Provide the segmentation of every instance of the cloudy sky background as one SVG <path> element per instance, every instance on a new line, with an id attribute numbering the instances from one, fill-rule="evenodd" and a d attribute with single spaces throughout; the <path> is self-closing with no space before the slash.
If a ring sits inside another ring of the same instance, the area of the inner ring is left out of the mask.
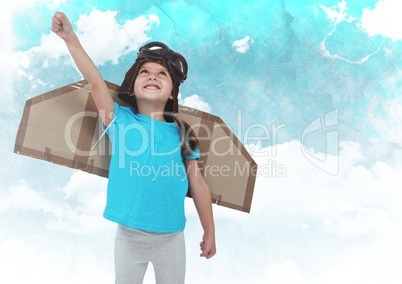
<path id="1" fill-rule="evenodd" d="M 336 0 L 169 1 L 136 1 L 16 0 L 0 4 L 0 96 L 1 100 L 0 125 L 1 156 L 0 163 L 0 283 L 113 283 L 113 246 L 115 225 L 101 217 L 105 202 L 106 179 L 12 153 L 15 139 L 26 99 L 82 79 L 73 64 L 62 41 L 52 34 L 49 28 L 52 15 L 58 10 L 65 12 L 72 22 L 83 44 L 108 81 L 119 84 L 134 60 L 139 46 L 150 40 L 164 41 L 187 57 L 190 69 L 188 78 L 180 90 L 182 103 L 220 116 L 246 145 L 260 167 L 250 215 L 214 205 L 217 234 L 218 255 L 208 261 L 198 257 L 202 231 L 191 199 L 186 200 L 188 222 L 186 230 L 187 258 L 187 283 L 400 283 L 402 256 L 402 95 L 402 21 L 399 14 L 402 4 L 397 0 L 340 1 Z M 154 283 L 151 268 L 146 277 L 146 283 Z"/>

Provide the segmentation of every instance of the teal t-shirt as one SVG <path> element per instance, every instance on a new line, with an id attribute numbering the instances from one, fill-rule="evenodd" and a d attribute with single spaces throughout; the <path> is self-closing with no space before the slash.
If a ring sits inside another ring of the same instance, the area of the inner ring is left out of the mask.
<path id="1" fill-rule="evenodd" d="M 134 113 L 131 107 L 124 107 L 114 103 L 114 119 L 106 132 L 112 144 L 112 151 L 110 164 L 106 207 L 103 214 L 105 218 L 125 226 L 141 230 L 162 233 L 176 232 L 184 229 L 186 221 L 184 209 L 184 201 L 188 188 L 188 180 L 183 158 L 181 154 L 181 144 L 180 133 L 175 123 L 163 122 L 144 115 Z M 199 153 L 198 149 L 186 159 L 199 159 Z"/>

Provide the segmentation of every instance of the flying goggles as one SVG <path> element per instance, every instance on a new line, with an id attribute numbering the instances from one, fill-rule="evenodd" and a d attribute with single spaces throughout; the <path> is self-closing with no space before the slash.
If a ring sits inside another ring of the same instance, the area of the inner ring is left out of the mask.
<path id="1" fill-rule="evenodd" d="M 180 54 L 171 50 L 168 46 L 163 43 L 159 42 L 150 42 L 139 49 L 138 57 L 146 57 L 157 60 L 162 59 L 166 59 L 167 63 L 167 68 L 174 76 L 178 81 L 178 83 L 182 83 L 187 78 L 188 66 L 186 61 L 184 57 Z"/>

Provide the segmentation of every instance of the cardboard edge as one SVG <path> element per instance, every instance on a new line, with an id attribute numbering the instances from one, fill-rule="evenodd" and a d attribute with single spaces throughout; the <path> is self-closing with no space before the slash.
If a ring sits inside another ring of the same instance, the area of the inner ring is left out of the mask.
<path id="1" fill-rule="evenodd" d="M 42 95 L 37 96 L 30 99 L 29 100 L 31 101 L 31 105 L 34 105 L 50 99 L 53 98 L 60 96 L 68 92 L 70 92 L 77 89 L 80 89 L 88 84 L 86 80 L 83 80 L 76 82 L 56 89 L 42 94 Z"/>
<path id="2" fill-rule="evenodd" d="M 250 154 L 245 147 L 238 138 L 229 128 L 225 122 L 219 117 L 187 106 L 179 105 L 179 113 L 182 113 L 192 115 L 196 115 L 201 118 L 201 123 L 207 125 L 212 134 L 214 125 L 217 124 L 223 126 L 221 128 L 227 136 L 231 138 L 233 143 L 234 143 L 242 155 L 248 160 L 250 160 L 250 170 L 245 193 L 243 205 L 239 205 L 227 202 L 221 200 L 222 197 L 211 191 L 212 202 L 217 205 L 222 206 L 241 211 L 246 213 L 250 213 L 252 200 L 254 193 L 254 188 L 256 180 L 257 170 L 258 166 Z M 206 163 L 208 156 L 202 161 Z M 209 151 L 210 143 L 207 149 L 204 150 Z M 187 197 L 192 197 L 188 192 Z"/>
<path id="3" fill-rule="evenodd" d="M 248 160 L 250 161 L 250 168 L 249 177 L 247 183 L 244 199 L 243 206 L 239 206 L 234 204 L 223 202 L 221 203 L 226 207 L 239 210 L 250 214 L 252 200 L 254 192 L 254 187 L 255 185 L 258 166 L 250 154 L 245 147 L 237 137 L 221 119 L 221 125 L 226 126 L 221 128 L 228 136 L 232 138 L 232 142 L 236 145 L 241 154 Z"/>
<path id="4" fill-rule="evenodd" d="M 32 102 L 31 98 L 30 100 L 26 100 L 24 108 L 23 113 L 18 130 L 17 132 L 14 149 L 14 153 L 20 154 L 24 141 L 29 119 Z"/>
<path id="5" fill-rule="evenodd" d="M 68 168 L 80 170 L 91 174 L 95 174 L 102 177 L 107 178 L 109 171 L 107 170 L 93 165 L 93 159 L 91 159 L 89 164 L 75 161 L 71 161 L 70 159 L 53 154 L 49 148 L 46 148 L 44 154 L 40 151 L 30 148 L 25 147 L 21 147 L 21 149 L 18 154 L 26 156 L 53 163 L 62 166 L 68 167 Z"/>
<path id="6" fill-rule="evenodd" d="M 255 185 L 258 167 L 258 166 L 254 160 L 252 160 L 251 163 L 250 167 L 251 171 L 251 175 L 249 177 L 246 188 L 246 193 L 244 199 L 243 207 L 245 212 L 250 213 L 252 202 L 252 197 L 253 199 Z"/>

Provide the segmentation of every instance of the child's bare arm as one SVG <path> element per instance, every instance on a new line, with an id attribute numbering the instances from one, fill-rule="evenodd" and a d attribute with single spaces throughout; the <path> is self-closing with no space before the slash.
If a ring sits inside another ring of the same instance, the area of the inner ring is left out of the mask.
<path id="1" fill-rule="evenodd" d="M 73 59 L 79 70 L 87 80 L 90 86 L 92 95 L 100 116 L 105 125 L 108 125 L 113 117 L 114 105 L 113 100 L 105 82 L 102 77 L 99 71 L 82 46 L 77 36 L 74 32 L 70 23 L 64 13 L 56 12 L 52 19 L 52 31 L 65 41 L 67 47 Z"/>
<path id="2" fill-rule="evenodd" d="M 193 159 L 188 159 L 190 160 L 186 160 L 186 167 L 189 180 L 189 184 L 190 192 L 197 210 L 204 232 L 203 239 L 200 245 L 202 252 L 200 256 L 205 257 L 208 259 L 212 257 L 216 254 L 215 231 L 212 208 L 211 193 L 209 188 L 204 179 L 198 166 L 197 161 Z"/>

